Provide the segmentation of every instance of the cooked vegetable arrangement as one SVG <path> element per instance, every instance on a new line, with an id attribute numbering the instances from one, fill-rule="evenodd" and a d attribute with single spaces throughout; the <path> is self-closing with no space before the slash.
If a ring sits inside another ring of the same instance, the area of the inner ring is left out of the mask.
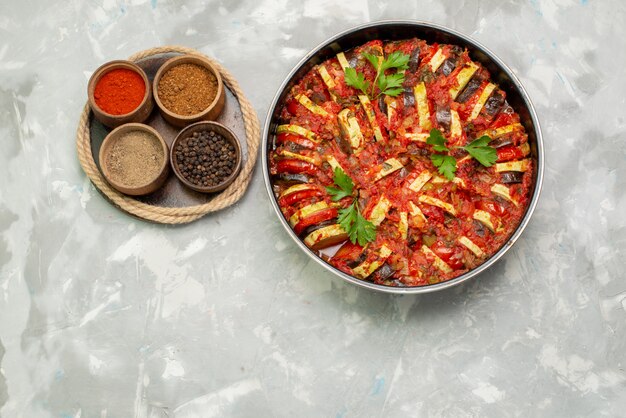
<path id="1" fill-rule="evenodd" d="M 280 119 L 269 160 L 274 191 L 283 215 L 304 243 L 337 268 L 357 278 L 391 286 L 421 286 L 451 279 L 480 265 L 501 247 L 517 227 L 529 203 L 535 170 L 527 137 L 518 115 L 506 101 L 506 93 L 491 81 L 487 70 L 470 59 L 467 51 L 453 45 L 430 44 L 418 39 L 387 42 L 376 40 L 337 55 L 313 68 L 291 90 L 282 104 Z"/>

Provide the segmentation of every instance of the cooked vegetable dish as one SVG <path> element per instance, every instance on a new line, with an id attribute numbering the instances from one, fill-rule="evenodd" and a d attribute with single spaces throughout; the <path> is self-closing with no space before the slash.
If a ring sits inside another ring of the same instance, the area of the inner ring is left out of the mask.
<path id="1" fill-rule="evenodd" d="M 280 105 L 280 121 L 276 128 L 269 160 L 273 189 L 284 217 L 303 242 L 336 268 L 359 279 L 390 286 L 421 286 L 449 280 L 477 267 L 498 251 L 518 226 L 529 204 L 535 169 L 527 136 L 518 115 L 506 100 L 506 93 L 491 80 L 488 71 L 480 64 L 471 60 L 467 50 L 448 44 L 429 44 L 419 38 L 387 42 L 376 40 L 337 55 L 314 67 L 294 86 Z"/>

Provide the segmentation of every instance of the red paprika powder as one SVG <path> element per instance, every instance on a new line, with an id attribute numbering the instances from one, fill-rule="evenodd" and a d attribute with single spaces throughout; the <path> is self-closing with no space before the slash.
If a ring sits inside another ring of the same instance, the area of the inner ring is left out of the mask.
<path id="1" fill-rule="evenodd" d="M 129 113 L 138 107 L 141 103 L 145 95 L 146 87 L 143 78 L 136 72 L 132 70 L 123 68 L 118 68 L 110 71 L 103 75 L 96 84 L 94 91 L 94 96 L 96 104 L 100 109 L 106 113 L 114 115 L 121 115 Z"/>

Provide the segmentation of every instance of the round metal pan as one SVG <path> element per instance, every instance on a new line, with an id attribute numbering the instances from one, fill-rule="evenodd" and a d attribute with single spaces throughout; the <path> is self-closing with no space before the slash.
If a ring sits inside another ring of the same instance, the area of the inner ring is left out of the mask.
<path id="1" fill-rule="evenodd" d="M 520 236 L 527 225 L 536 206 L 540 193 L 544 168 L 544 154 L 542 137 L 537 115 L 528 95 L 517 77 L 497 56 L 482 45 L 469 37 L 450 29 L 427 22 L 397 20 L 368 23 L 340 33 L 325 41 L 309 53 L 294 67 L 280 87 L 269 109 L 264 128 L 262 152 L 263 173 L 268 194 L 279 220 L 299 247 L 313 259 L 322 266 L 344 280 L 366 288 L 382 292 L 401 294 L 412 294 L 432 292 L 460 284 L 478 275 L 489 268 L 504 255 Z M 406 39 L 413 37 L 421 38 L 429 43 L 433 42 L 454 44 L 468 49 L 471 58 L 485 66 L 491 74 L 492 79 L 507 93 L 507 100 L 519 115 L 528 135 L 533 160 L 536 166 L 534 188 L 529 205 L 519 225 L 506 243 L 491 257 L 481 265 L 453 279 L 435 284 L 416 287 L 395 287 L 380 285 L 355 278 L 335 268 L 326 262 L 304 244 L 293 231 L 282 214 L 273 192 L 269 171 L 268 157 L 274 138 L 280 110 L 279 105 L 294 85 L 313 67 L 338 53 L 360 45 L 374 39 L 380 39 L 384 41 Z"/>

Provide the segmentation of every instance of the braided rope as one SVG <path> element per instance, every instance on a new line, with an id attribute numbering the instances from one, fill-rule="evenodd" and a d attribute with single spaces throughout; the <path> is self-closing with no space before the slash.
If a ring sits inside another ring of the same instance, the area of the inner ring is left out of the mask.
<path id="1" fill-rule="evenodd" d="M 106 181 L 96 165 L 91 149 L 89 119 L 90 109 L 87 103 L 81 115 L 77 131 L 76 145 L 79 161 L 83 169 L 96 188 L 121 209 L 138 217 L 158 223 L 173 224 L 179 224 L 191 222 L 209 213 L 223 209 L 236 203 L 244 194 L 250 182 L 253 172 L 260 143 L 260 128 L 258 119 L 253 107 L 244 95 L 236 79 L 219 63 L 194 49 L 178 46 L 164 46 L 138 52 L 129 57 L 129 61 L 137 61 L 153 55 L 168 53 L 180 53 L 200 56 L 209 60 L 214 67 L 219 71 L 224 83 L 232 92 L 239 102 L 243 116 L 245 128 L 248 156 L 238 176 L 232 184 L 209 202 L 203 204 L 185 207 L 165 207 L 150 205 L 139 201 L 130 196 L 125 195 L 112 188 Z"/>

